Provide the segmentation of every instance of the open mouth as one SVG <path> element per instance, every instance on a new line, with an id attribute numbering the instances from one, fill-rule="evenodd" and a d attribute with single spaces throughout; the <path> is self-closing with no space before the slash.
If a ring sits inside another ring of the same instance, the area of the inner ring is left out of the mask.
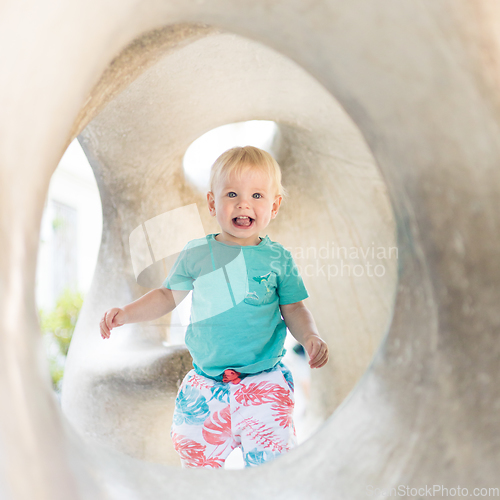
<path id="1" fill-rule="evenodd" d="M 240 216 L 232 219 L 234 225 L 238 227 L 249 227 L 253 224 L 254 220 L 254 219 L 247 216 Z"/>

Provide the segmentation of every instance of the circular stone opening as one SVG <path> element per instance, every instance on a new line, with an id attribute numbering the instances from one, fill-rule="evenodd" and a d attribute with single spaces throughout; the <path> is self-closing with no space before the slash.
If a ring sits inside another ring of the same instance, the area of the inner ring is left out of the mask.
<path id="1" fill-rule="evenodd" d="M 187 150 L 195 138 L 202 137 L 204 143 L 223 124 L 236 124 L 242 129 L 264 117 L 275 130 L 268 136 L 282 170 L 287 196 L 276 219 L 269 226 L 269 237 L 291 251 L 310 294 L 306 303 L 331 351 L 328 365 L 311 373 L 307 425 L 302 440 L 311 436 L 349 394 L 368 366 L 391 321 L 397 274 L 397 255 L 395 225 L 385 183 L 360 131 L 332 95 L 309 73 L 289 59 L 263 45 L 228 33 L 212 33 L 161 57 L 109 103 L 81 134 L 80 139 L 90 159 L 103 196 L 104 228 L 93 303 L 100 305 L 86 311 L 79 346 L 71 361 L 71 382 L 67 377 L 65 413 L 75 425 L 111 447 L 147 461 L 179 465 L 165 423 L 172 417 L 175 397 L 184 369 L 179 346 L 165 345 L 172 318 L 166 317 L 154 323 L 127 325 L 107 343 L 99 342 L 84 331 L 96 326 L 102 309 L 139 298 L 149 288 L 161 285 L 168 269 L 163 246 L 173 240 L 167 230 L 158 249 L 143 228 L 159 217 L 191 205 L 196 211 L 203 233 L 215 233 L 220 228 L 207 211 L 205 195 L 210 165 L 221 152 L 238 143 L 232 140 L 204 157 L 205 165 L 190 171 Z M 149 286 L 135 277 L 126 248 L 130 248 L 130 234 L 141 228 L 144 253 L 157 285 Z M 95 399 L 91 389 L 97 382 L 106 399 Z M 90 367 L 85 351 L 91 352 L 95 367 Z M 100 402 L 104 400 L 115 401 L 112 409 Z M 140 398 L 141 405 L 129 404 Z"/>

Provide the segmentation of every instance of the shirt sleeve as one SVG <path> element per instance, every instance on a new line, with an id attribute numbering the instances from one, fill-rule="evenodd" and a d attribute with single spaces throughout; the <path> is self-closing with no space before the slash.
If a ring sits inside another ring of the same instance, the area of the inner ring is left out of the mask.
<path id="1" fill-rule="evenodd" d="M 309 295 L 301 277 L 297 266 L 290 252 L 283 248 L 283 262 L 282 271 L 278 279 L 278 286 L 279 304 L 282 305 L 291 304 L 306 299 Z"/>
<path id="2" fill-rule="evenodd" d="M 186 245 L 180 253 L 173 266 L 170 270 L 167 277 L 163 283 L 163 287 L 173 290 L 193 290 L 193 283 L 194 279 L 190 270 L 189 261 L 189 245 Z"/>

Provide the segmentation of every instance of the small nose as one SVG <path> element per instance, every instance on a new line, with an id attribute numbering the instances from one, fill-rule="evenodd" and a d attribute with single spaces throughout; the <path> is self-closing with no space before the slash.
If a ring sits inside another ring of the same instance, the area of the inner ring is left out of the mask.
<path id="1" fill-rule="evenodd" d="M 245 197 L 240 197 L 238 201 L 238 208 L 248 208 L 250 207 L 250 203 L 248 199 Z"/>

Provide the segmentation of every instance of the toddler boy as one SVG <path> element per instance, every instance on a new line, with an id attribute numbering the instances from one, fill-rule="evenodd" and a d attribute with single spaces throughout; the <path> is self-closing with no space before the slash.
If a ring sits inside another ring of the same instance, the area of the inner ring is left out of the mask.
<path id="1" fill-rule="evenodd" d="M 229 149 L 217 159 L 212 167 L 207 201 L 210 214 L 217 219 L 222 232 L 187 242 L 162 286 L 123 308 L 113 308 L 106 312 L 101 321 L 101 336 L 109 339 L 111 329 L 124 324 L 155 319 L 171 311 L 189 292 L 193 291 L 191 317 L 185 340 L 193 359 L 193 368 L 185 377 L 178 391 L 171 433 L 175 449 L 179 453 L 183 467 L 221 468 L 230 452 L 241 445 L 246 466 L 259 465 L 288 450 L 296 444 L 293 416 L 294 397 L 291 373 L 282 362 L 287 327 L 309 354 L 311 368 L 320 368 L 328 361 L 328 347 L 319 335 L 311 314 L 302 302 L 308 294 L 290 252 L 278 243 L 259 235 L 277 215 L 284 193 L 279 165 L 268 153 L 255 147 L 248 146 Z"/>

